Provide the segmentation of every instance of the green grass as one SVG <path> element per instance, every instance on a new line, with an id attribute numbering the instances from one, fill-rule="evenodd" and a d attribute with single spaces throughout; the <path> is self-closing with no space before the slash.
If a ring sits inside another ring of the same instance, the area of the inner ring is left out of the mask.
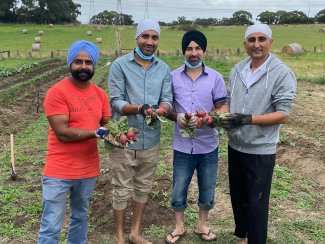
<path id="1" fill-rule="evenodd" d="M 14 53 L 18 50 L 26 52 L 31 50 L 31 44 L 34 43 L 34 39 L 38 34 L 38 30 L 43 30 L 44 34 L 41 38 L 41 50 L 45 52 L 55 51 L 58 49 L 67 49 L 72 42 L 76 40 L 83 39 L 96 42 L 96 37 L 103 37 L 103 44 L 98 44 L 102 52 L 115 51 L 115 32 L 116 28 L 113 26 L 102 26 L 101 31 L 97 31 L 95 27 L 87 25 L 55 25 L 53 29 L 45 25 L 32 25 L 0 24 L 0 33 L 2 33 L 0 44 L 1 50 L 9 50 Z M 324 46 L 324 34 L 318 32 L 321 25 L 316 24 L 312 25 L 282 26 L 272 26 L 274 43 L 273 46 L 273 51 L 278 52 L 285 46 L 292 43 L 299 43 L 304 48 L 309 51 L 313 51 L 315 46 L 319 47 L 322 43 Z M 219 26 L 217 27 L 209 27 L 205 28 L 201 27 L 198 29 L 206 34 L 208 41 L 208 50 L 210 51 L 218 49 L 222 50 L 228 48 L 234 51 L 238 48 L 243 49 L 243 38 L 246 26 Z M 181 49 L 181 38 L 185 32 L 178 29 L 179 28 L 162 27 L 159 50 L 166 52 L 174 52 Z M 126 26 L 121 28 L 121 36 L 122 48 L 134 48 L 135 44 L 135 26 Z M 22 34 L 22 29 L 28 29 L 28 34 Z M 88 30 L 92 31 L 92 36 L 87 35 Z"/>

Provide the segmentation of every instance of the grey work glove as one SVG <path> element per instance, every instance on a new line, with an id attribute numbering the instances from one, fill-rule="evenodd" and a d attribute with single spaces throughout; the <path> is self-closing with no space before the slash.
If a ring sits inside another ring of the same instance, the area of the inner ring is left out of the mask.
<path id="1" fill-rule="evenodd" d="M 252 123 L 252 115 L 242 114 L 238 113 L 234 113 L 232 114 L 228 114 L 221 118 L 220 117 L 220 121 L 221 127 L 222 127 L 227 130 L 230 130 L 235 129 L 244 125 L 248 125 Z"/>
<path id="2" fill-rule="evenodd" d="M 183 114 L 185 113 L 178 113 L 177 116 L 177 122 L 180 128 L 184 128 L 188 126 L 189 128 L 193 129 L 197 127 L 197 116 L 191 115 L 189 113 Z"/>

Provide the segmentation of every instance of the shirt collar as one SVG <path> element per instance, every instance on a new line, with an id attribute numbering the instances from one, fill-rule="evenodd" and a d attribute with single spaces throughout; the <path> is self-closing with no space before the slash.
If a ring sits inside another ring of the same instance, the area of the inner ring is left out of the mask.
<path id="1" fill-rule="evenodd" d="M 266 70 L 266 67 L 270 60 L 272 55 L 270 52 L 268 57 L 261 66 L 257 68 L 254 72 L 258 71 L 262 71 L 262 72 Z M 246 63 L 245 69 L 251 71 L 250 67 L 251 65 L 252 60 L 251 58 L 247 64 Z"/>

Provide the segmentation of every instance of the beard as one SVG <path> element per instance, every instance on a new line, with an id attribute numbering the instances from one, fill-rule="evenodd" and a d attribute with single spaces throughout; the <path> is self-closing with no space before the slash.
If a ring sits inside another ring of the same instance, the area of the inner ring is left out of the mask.
<path id="1" fill-rule="evenodd" d="M 73 78 L 79 81 L 85 82 L 89 81 L 93 76 L 94 74 L 95 73 L 88 70 L 89 69 L 84 69 L 72 70 L 70 69 L 71 74 Z"/>
<path id="2" fill-rule="evenodd" d="M 191 64 L 194 65 L 195 65 L 201 62 L 202 61 L 200 57 L 196 56 L 190 56 L 187 61 Z"/>

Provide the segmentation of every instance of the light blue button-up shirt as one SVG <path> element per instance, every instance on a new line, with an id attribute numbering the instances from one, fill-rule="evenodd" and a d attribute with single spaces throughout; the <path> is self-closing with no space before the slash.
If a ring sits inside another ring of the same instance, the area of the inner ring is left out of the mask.
<path id="1" fill-rule="evenodd" d="M 169 68 L 167 64 L 158 58 L 154 57 L 147 70 L 146 70 L 135 60 L 134 51 L 115 60 L 112 64 L 109 74 L 109 94 L 113 119 L 117 120 L 124 115 L 122 109 L 127 104 L 133 104 L 142 105 L 140 104 L 158 105 L 161 103 L 167 103 L 172 107 L 171 77 Z M 160 142 L 160 127 L 153 129 L 146 124 L 142 115 L 139 114 L 135 115 L 128 115 L 128 122 L 129 126 L 140 130 L 140 133 L 135 136 L 139 141 L 129 146 L 129 149 L 140 150 L 152 147 L 156 145 Z"/>
<path id="2" fill-rule="evenodd" d="M 174 98 L 173 110 L 179 113 L 184 113 L 189 112 L 194 113 L 199 110 L 200 111 L 210 112 L 214 110 L 216 102 L 226 100 L 226 87 L 222 75 L 216 71 L 206 66 L 201 74 L 194 82 L 186 72 L 184 66 L 182 66 L 172 72 L 172 86 Z M 216 137 L 218 132 L 206 125 L 201 128 L 196 129 L 196 136 L 193 138 L 185 138 L 181 136 L 179 125 L 175 122 L 174 128 L 173 149 L 184 153 L 193 154 L 202 154 L 211 152 L 216 149 L 219 143 Z"/>

